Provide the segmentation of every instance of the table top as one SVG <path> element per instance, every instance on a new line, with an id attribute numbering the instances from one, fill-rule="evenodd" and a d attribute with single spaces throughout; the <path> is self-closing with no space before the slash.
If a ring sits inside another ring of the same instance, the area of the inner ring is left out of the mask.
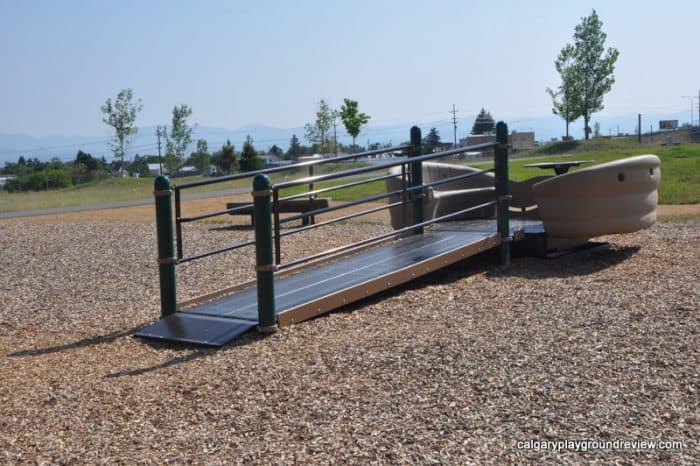
<path id="1" fill-rule="evenodd" d="M 546 162 L 529 164 L 523 165 L 526 167 L 533 167 L 543 169 L 554 169 L 557 175 L 567 173 L 570 167 L 593 162 L 593 160 L 582 160 L 578 161 L 562 161 Z"/>

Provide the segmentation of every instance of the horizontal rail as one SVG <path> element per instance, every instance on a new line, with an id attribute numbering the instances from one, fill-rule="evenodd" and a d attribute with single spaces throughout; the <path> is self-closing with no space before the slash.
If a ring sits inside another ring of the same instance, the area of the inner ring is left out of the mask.
<path id="1" fill-rule="evenodd" d="M 392 174 L 366 179 L 341 185 L 309 191 L 300 194 L 292 195 L 280 198 L 279 201 L 290 200 L 304 197 L 313 196 L 324 193 L 356 186 L 373 182 L 388 179 L 398 175 Z"/>
<path id="2" fill-rule="evenodd" d="M 335 211 L 369 202 L 371 202 L 390 197 L 390 196 L 399 194 L 403 192 L 402 190 L 399 190 L 368 197 L 355 201 L 348 202 L 340 205 L 317 209 L 305 212 L 305 213 L 292 216 L 280 220 L 280 223 L 285 223 L 324 213 Z"/>
<path id="3" fill-rule="evenodd" d="M 317 209 L 293 216 L 286 217 L 279 222 L 284 223 L 342 209 L 390 197 L 394 195 L 423 190 L 425 188 L 439 185 L 476 176 L 493 171 L 493 169 L 485 169 L 483 170 L 446 178 L 422 185 L 394 191 L 380 194 L 347 203 L 329 207 Z M 398 174 L 394 174 L 386 177 L 396 177 L 401 176 Z M 274 185 L 272 189 L 278 189 Z M 320 226 L 320 224 L 314 226 Z"/>
<path id="4" fill-rule="evenodd" d="M 338 254 L 346 251 L 351 250 L 388 238 L 421 228 L 447 219 L 456 217 L 465 213 L 492 205 L 497 205 L 495 200 L 455 212 L 438 217 L 432 219 L 399 229 L 348 245 L 338 247 L 313 255 L 302 258 L 283 264 L 278 265 L 277 270 L 281 270 L 305 263 L 314 260 Z"/>
<path id="5" fill-rule="evenodd" d="M 307 184 L 347 177 L 384 169 L 408 163 L 415 163 L 453 155 L 477 149 L 497 147 L 498 143 L 494 142 L 474 145 L 435 153 L 412 157 L 410 159 L 405 159 L 397 161 L 391 161 L 366 167 L 362 167 L 333 173 L 325 174 L 279 183 L 275 185 L 276 188 L 281 189 Z"/>
<path id="6" fill-rule="evenodd" d="M 222 210 L 210 213 L 198 215 L 199 216 L 183 217 L 179 218 L 178 221 L 184 223 L 196 221 L 221 215 L 229 214 L 233 214 L 236 212 L 245 210 L 253 208 L 253 201 L 249 204 L 229 209 Z"/>
<path id="7" fill-rule="evenodd" d="M 253 171 L 218 177 L 210 179 L 192 181 L 172 186 L 176 190 L 185 189 L 252 177 L 258 174 L 266 174 L 287 171 L 291 171 L 300 168 L 343 161 L 347 160 L 392 152 L 403 151 L 413 146 L 406 145 L 361 152 L 353 154 L 314 160 Z"/>
<path id="8" fill-rule="evenodd" d="M 239 243 L 221 248 L 190 256 L 178 259 L 177 263 L 179 264 L 188 262 L 221 253 L 226 252 L 255 244 L 255 240 L 250 240 L 245 242 Z"/>
<path id="9" fill-rule="evenodd" d="M 324 226 L 358 217 L 394 207 L 403 205 L 403 201 L 399 201 L 399 202 L 388 204 L 358 212 L 344 216 L 335 218 L 312 225 L 305 226 L 280 233 L 280 238 L 289 235 Z"/>

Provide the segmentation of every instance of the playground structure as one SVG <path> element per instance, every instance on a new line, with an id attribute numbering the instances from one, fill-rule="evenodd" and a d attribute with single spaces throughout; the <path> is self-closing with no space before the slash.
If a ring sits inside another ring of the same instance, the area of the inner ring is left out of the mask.
<path id="1" fill-rule="evenodd" d="M 529 236 L 546 237 L 538 212 L 540 208 L 534 197 L 534 186 L 549 181 L 549 177 L 540 177 L 520 183 L 509 181 L 508 173 L 507 125 L 498 122 L 496 142 L 422 154 L 420 129 L 411 128 L 411 143 L 407 145 L 302 163 L 171 186 L 167 177 L 158 177 L 155 183 L 161 301 L 161 320 L 137 332 L 137 336 L 215 346 L 223 345 L 255 326 L 263 333 L 305 320 L 401 284 L 489 249 L 498 248 L 501 264 L 510 264 L 510 244 Z M 188 308 L 179 308 L 176 295 L 176 265 L 252 245 L 256 254 L 256 280 L 228 293 L 194 300 Z M 371 214 L 388 209 L 394 230 L 357 242 L 286 262 L 282 261 L 281 238 Z M 219 216 L 252 211 L 254 217 L 255 239 L 184 256 L 182 224 Z M 252 203 L 209 213 L 186 217 L 182 215 L 181 194 L 184 189 L 252 177 Z M 386 184 L 386 192 L 282 217 L 281 204 L 300 199 L 312 200 L 335 191 L 380 181 Z M 495 168 L 484 170 L 433 162 L 437 159 L 490 148 L 494 149 Z M 313 172 L 316 166 L 387 153 L 402 154 L 401 158 L 390 159 L 383 163 L 318 175 Z M 271 184 L 268 174 L 307 168 L 308 177 Z M 314 222 L 305 220 L 330 213 L 341 213 L 336 217 Z M 307 187 L 305 192 L 284 196 L 280 192 Z M 303 226 L 283 228 L 288 222 L 300 222 Z M 367 202 L 376 206 L 355 210 Z M 348 215 L 341 212 L 349 207 L 355 209 Z M 332 182 L 321 188 L 314 188 L 321 182 Z"/>

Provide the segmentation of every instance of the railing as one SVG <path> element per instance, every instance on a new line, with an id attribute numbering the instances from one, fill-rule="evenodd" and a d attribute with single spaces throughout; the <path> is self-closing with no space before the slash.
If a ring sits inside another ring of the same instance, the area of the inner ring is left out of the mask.
<path id="1" fill-rule="evenodd" d="M 343 253 L 381 241 L 410 233 L 420 234 L 428 225 L 458 217 L 466 213 L 494 205 L 498 206 L 497 227 L 501 240 L 501 259 L 504 264 L 509 263 L 510 254 L 509 247 L 510 233 L 508 211 L 507 128 L 501 121 L 497 126 L 497 141 L 428 154 L 421 154 L 421 136 L 418 127 L 411 128 L 411 145 L 401 146 L 222 177 L 185 183 L 170 188 L 166 177 L 156 178 L 156 194 L 161 288 L 161 312 L 164 317 L 177 311 L 175 292 L 175 265 L 243 247 L 255 245 L 258 292 L 259 325 L 262 330 L 275 328 L 276 318 L 274 310 L 274 272 Z M 354 243 L 292 260 L 283 263 L 281 238 L 396 207 L 413 209 L 413 224 Z M 252 205 L 254 214 L 255 239 L 183 257 L 182 224 L 251 209 Z M 423 198 L 426 188 L 478 176 L 492 171 L 496 173 L 495 200 L 425 221 L 423 217 Z M 253 177 L 253 202 L 245 206 L 186 217 L 181 216 L 181 191 L 185 189 Z M 307 197 L 311 199 L 319 195 L 401 176 L 401 189 L 370 196 L 281 218 L 278 207 L 280 202 Z M 422 180 L 422 162 L 487 148 L 495 148 L 495 169 L 482 170 L 450 177 L 424 184 Z M 408 158 L 320 175 L 313 175 L 313 166 L 398 151 L 404 152 Z M 304 226 L 282 230 L 282 225 L 293 221 L 313 219 L 317 216 L 392 198 L 401 199 L 318 222 L 304 222 Z M 306 168 L 310 175 L 301 179 L 272 184 L 267 174 Z M 307 192 L 285 196 L 279 195 L 282 190 L 307 185 Z M 338 180 L 341 184 L 315 189 L 315 184 Z M 175 196 L 175 222 L 170 209 L 170 195 L 173 191 Z M 386 169 L 401 166 L 401 174 L 386 173 Z M 173 223 L 175 227 L 176 257 L 173 248 Z M 383 171 L 382 175 L 366 177 L 370 172 Z"/>

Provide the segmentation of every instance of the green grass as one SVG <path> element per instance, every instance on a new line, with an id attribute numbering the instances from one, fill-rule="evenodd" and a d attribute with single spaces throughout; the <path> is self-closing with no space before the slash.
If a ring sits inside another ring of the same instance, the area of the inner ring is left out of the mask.
<path id="1" fill-rule="evenodd" d="M 153 199 L 153 178 L 111 178 L 90 183 L 83 184 L 64 189 L 38 192 L 10 193 L 0 189 L 0 213 L 67 207 L 91 205 L 147 199 Z M 250 178 L 239 179 L 185 190 L 184 193 L 207 192 L 250 188 L 252 182 Z M 344 163 L 342 164 L 329 164 L 314 167 L 314 175 L 322 174 L 340 170 L 360 167 L 366 165 L 362 163 Z M 290 172 L 272 173 L 270 177 L 273 183 L 281 182 L 308 176 L 308 168 Z M 201 177 L 174 178 L 173 183 L 177 184 L 204 179 Z"/>
<path id="2" fill-rule="evenodd" d="M 677 146 L 662 146 L 640 145 L 630 140 L 615 140 L 595 139 L 588 142 L 572 141 L 553 143 L 530 151 L 518 153 L 518 156 L 527 160 L 512 159 L 509 165 L 509 177 L 521 181 L 542 174 L 552 173 L 552 171 L 523 166 L 527 164 L 557 160 L 592 160 L 597 164 L 632 156 L 646 154 L 655 154 L 661 158 L 661 182 L 659 188 L 659 203 L 664 204 L 692 204 L 700 202 L 700 144 L 685 144 Z M 483 163 L 477 165 L 491 168 L 493 163 Z M 590 164 L 572 168 L 572 171 L 591 165 Z"/>
<path id="3" fill-rule="evenodd" d="M 523 180 L 543 174 L 551 173 L 551 170 L 523 167 L 527 164 L 557 160 L 593 160 L 596 164 L 640 154 L 657 154 L 661 159 L 661 183 L 659 189 L 659 202 L 663 204 L 691 204 L 700 202 L 700 144 L 685 144 L 677 146 L 640 145 L 629 139 L 595 139 L 587 142 L 575 141 L 551 143 L 532 150 L 513 154 L 509 165 L 510 179 Z M 152 198 L 153 178 L 127 179 L 110 179 L 66 189 L 46 192 L 16 193 L 11 194 L 0 190 L 0 212 L 5 212 L 98 204 Z M 380 181 L 327 193 L 322 196 L 344 201 L 356 200 L 384 192 L 384 182 Z M 250 188 L 251 180 L 247 179 L 231 181 L 190 189 L 186 193 Z M 314 168 L 315 175 L 364 166 L 360 163 L 320 165 Z M 308 176 L 308 168 L 291 173 L 287 172 L 271 174 L 272 183 L 277 183 Z M 283 191 L 280 195 L 287 196 L 304 192 L 306 187 L 300 186 Z M 347 180 L 316 183 L 316 189 L 347 183 Z M 174 179 L 175 184 L 202 178 L 192 177 Z M 474 166 L 488 168 L 493 166 L 492 162 L 476 162 Z M 367 176 L 378 176 L 377 171 Z"/>

